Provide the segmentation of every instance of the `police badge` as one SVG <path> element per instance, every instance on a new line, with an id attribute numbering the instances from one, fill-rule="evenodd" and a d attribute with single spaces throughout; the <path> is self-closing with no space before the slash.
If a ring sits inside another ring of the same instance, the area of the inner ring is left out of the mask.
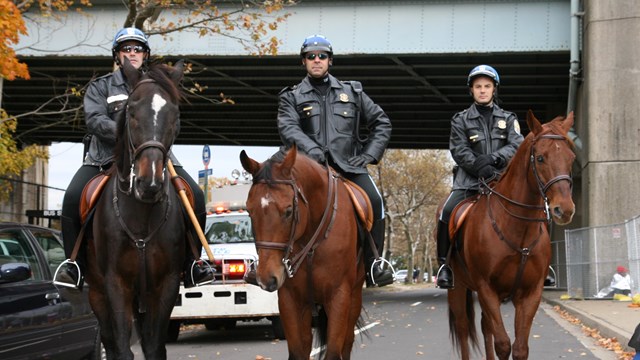
<path id="1" fill-rule="evenodd" d="M 349 100 L 349 98 L 347 94 L 345 93 L 341 93 L 339 96 L 339 100 L 342 102 L 348 102 Z"/>
<path id="2" fill-rule="evenodd" d="M 497 126 L 498 124 L 498 128 L 502 129 L 506 129 L 506 121 L 504 120 L 499 120 Z"/>

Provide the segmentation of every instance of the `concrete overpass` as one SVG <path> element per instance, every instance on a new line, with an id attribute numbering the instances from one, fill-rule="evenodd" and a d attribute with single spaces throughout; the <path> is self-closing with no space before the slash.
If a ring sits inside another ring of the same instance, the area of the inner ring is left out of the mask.
<path id="1" fill-rule="evenodd" d="M 640 150 L 640 123 L 637 118 L 640 108 L 640 49 L 637 38 L 640 33 L 640 9 L 635 0 L 491 1 L 315 1 L 309 0 L 289 10 L 294 14 L 275 34 L 283 41 L 280 56 L 259 58 L 246 56 L 232 42 L 217 38 L 200 39 L 187 34 L 176 35 L 170 43 L 151 38 L 155 54 L 165 55 L 170 59 L 181 57 L 191 60 L 199 71 L 193 78 L 210 88 L 203 94 L 214 99 L 221 92 L 235 100 L 237 105 L 218 105 L 196 97 L 183 108 L 182 144 L 279 145 L 275 124 L 278 90 L 295 83 L 304 75 L 296 55 L 302 39 L 309 34 L 323 33 L 335 44 L 336 58 L 332 73 L 342 79 L 356 79 L 363 82 L 365 91 L 388 112 L 394 124 L 391 146 L 395 148 L 447 148 L 450 117 L 470 103 L 465 84 L 466 73 L 477 63 L 490 63 L 500 71 L 503 82 L 500 92 L 505 108 L 515 111 L 522 120 L 529 107 L 543 120 L 565 113 L 568 103 L 575 104 L 577 119 L 576 130 L 583 142 L 574 193 L 579 210 L 572 227 L 611 224 L 631 218 L 640 212 Z M 4 82 L 3 105 L 9 112 L 18 113 L 35 108 L 56 91 L 63 91 L 70 84 L 84 85 L 94 74 L 104 74 L 110 70 L 109 47 L 111 36 L 122 22 L 124 12 L 109 1 L 102 1 L 90 13 L 96 22 L 71 14 L 66 27 L 56 30 L 43 21 L 20 45 L 38 47 L 42 52 L 23 47 L 20 53 L 31 69 L 33 81 Z M 79 141 L 84 132 L 83 119 L 53 115 L 20 120 L 19 137 L 26 142 Z M 87 46 L 65 48 L 83 38 Z M 568 96 L 570 81 L 574 86 L 576 99 Z"/>

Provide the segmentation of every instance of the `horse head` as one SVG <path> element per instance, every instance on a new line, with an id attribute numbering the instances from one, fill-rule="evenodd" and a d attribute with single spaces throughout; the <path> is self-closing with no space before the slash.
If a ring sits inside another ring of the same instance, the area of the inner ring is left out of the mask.
<path id="1" fill-rule="evenodd" d="M 170 149 L 179 131 L 179 104 L 181 97 L 179 86 L 183 76 L 183 62 L 179 61 L 173 67 L 163 64 L 152 65 L 148 71 L 143 73 L 134 68 L 125 57 L 123 65 L 124 74 L 130 89 L 130 93 L 127 101 L 126 116 L 118 122 L 118 138 L 121 143 L 117 148 L 116 159 L 120 181 L 128 184 L 128 192 L 132 191 L 137 199 L 144 202 L 154 202 L 158 201 L 169 181 L 168 176 L 164 175 Z"/>
<path id="2" fill-rule="evenodd" d="M 573 142 L 566 136 L 574 123 L 574 115 L 572 111 L 566 118 L 558 117 L 548 123 L 542 125 L 529 109 L 527 116 L 527 123 L 531 132 L 527 137 L 527 143 L 530 147 L 529 156 L 530 171 L 528 178 L 532 188 L 537 188 L 540 194 L 548 206 L 547 211 L 552 220 L 561 226 L 570 223 L 575 212 L 575 205 L 572 199 L 572 179 L 571 174 L 572 166 L 576 156 L 573 150 Z"/>
<path id="3" fill-rule="evenodd" d="M 263 289 L 269 291 L 274 291 L 280 288 L 288 277 L 292 276 L 289 260 L 289 255 L 301 246 L 296 241 L 308 234 L 309 205 L 302 186 L 304 174 L 311 171 L 313 167 L 321 168 L 311 160 L 298 154 L 295 145 L 280 162 L 275 156 L 263 163 L 259 163 L 248 157 L 244 150 L 240 153 L 240 158 L 243 168 L 253 176 L 253 184 L 249 192 L 247 200 L 247 209 L 251 218 L 259 259 L 257 270 L 257 281 Z"/>

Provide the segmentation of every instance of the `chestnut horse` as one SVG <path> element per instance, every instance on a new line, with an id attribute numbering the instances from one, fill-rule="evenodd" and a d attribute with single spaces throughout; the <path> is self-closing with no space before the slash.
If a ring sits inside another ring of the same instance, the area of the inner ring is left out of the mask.
<path id="1" fill-rule="evenodd" d="M 342 178 L 331 169 L 327 169 L 298 152 L 295 146 L 289 150 L 281 161 L 276 160 L 276 155 L 263 163 L 258 163 L 242 151 L 239 157 L 243 166 L 253 177 L 253 183 L 248 195 L 247 208 L 251 218 L 258 252 L 257 281 L 261 288 L 271 292 L 278 291 L 280 313 L 289 351 L 289 359 L 308 360 L 312 349 L 312 320 L 315 316 L 316 332 L 322 350 L 326 342 L 325 359 L 349 359 L 354 341 L 354 330 L 361 313 L 363 284 L 365 279 L 362 252 L 359 245 L 355 212 Z"/>
<path id="2" fill-rule="evenodd" d="M 452 237 L 453 241 L 450 262 L 455 274 L 455 288 L 448 290 L 449 320 L 452 339 L 462 359 L 470 359 L 469 339 L 477 349 L 478 345 L 476 335 L 472 293 L 476 291 L 482 312 L 481 326 L 484 337 L 486 359 L 494 359 L 494 352 L 500 360 L 508 359 L 511 351 L 514 359 L 527 359 L 529 354 L 528 339 L 533 320 L 541 300 L 543 285 L 550 264 L 551 250 L 548 226 L 551 220 L 560 225 L 568 224 L 574 215 L 575 207 L 572 197 L 572 184 L 571 169 L 575 158 L 572 141 L 566 136 L 574 121 L 572 112 L 565 118 L 559 117 L 542 126 L 530 110 L 527 115 L 527 121 L 530 131 L 499 180 L 491 185 L 483 184 L 480 193 Z M 515 339 L 512 347 L 504 325 L 500 310 L 501 303 L 511 300 L 515 308 Z M 452 213 L 452 223 L 457 211 L 463 207 L 464 202 Z M 450 233 L 455 230 L 450 224 Z"/>
<path id="3" fill-rule="evenodd" d="M 114 149 L 115 163 L 109 170 L 110 177 L 97 204 L 88 236 L 86 277 L 89 285 L 89 299 L 100 326 L 102 339 L 108 359 L 134 359 L 129 345 L 134 317 L 146 359 L 166 359 L 165 341 L 171 312 L 177 297 L 182 266 L 184 261 L 187 226 L 177 193 L 171 184 L 167 169 L 168 153 L 177 135 L 179 127 L 179 102 L 181 95 L 178 85 L 183 76 L 182 61 L 172 67 L 162 64 L 154 65 L 144 74 L 138 71 L 125 59 L 123 69 L 131 91 L 128 97 L 126 115 L 117 119 L 117 142 Z"/>

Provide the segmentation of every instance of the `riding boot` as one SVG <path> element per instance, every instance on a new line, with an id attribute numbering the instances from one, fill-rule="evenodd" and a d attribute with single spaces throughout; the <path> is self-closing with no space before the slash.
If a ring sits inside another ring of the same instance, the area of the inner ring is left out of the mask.
<path id="1" fill-rule="evenodd" d="M 437 231 L 437 250 L 438 260 L 440 267 L 437 274 L 437 278 L 436 287 L 444 289 L 453 289 L 454 285 L 454 277 L 452 269 L 446 262 L 447 257 L 449 250 L 450 242 L 448 234 L 448 224 L 438 220 Z"/>
<path id="2" fill-rule="evenodd" d="M 187 237 L 186 252 L 186 257 L 184 267 L 184 287 L 187 288 L 204 285 L 210 283 L 214 280 L 214 274 L 215 270 L 205 261 L 200 258 L 196 259 L 189 243 L 190 240 Z M 197 220 L 201 229 L 205 229 L 206 217 L 206 213 L 202 202 L 195 205 L 197 213 L 198 211 Z M 197 254 L 201 254 L 202 250 L 202 243 L 196 240 L 194 246 Z M 198 238 L 194 230 L 193 235 L 193 239 L 198 239 Z"/>
<path id="3" fill-rule="evenodd" d="M 76 257 L 76 262 L 70 262 L 70 258 L 80 232 L 80 225 L 72 218 L 65 216 L 61 216 L 62 236 L 65 252 L 67 259 L 59 266 L 54 275 L 54 284 L 75 289 L 82 290 L 84 280 L 82 259 L 84 259 L 84 246 L 81 246 Z"/>
<path id="4" fill-rule="evenodd" d="M 556 280 L 553 272 L 551 267 L 550 265 L 548 274 L 544 281 L 544 286 L 547 287 L 555 287 L 556 285 Z"/>
<path id="5" fill-rule="evenodd" d="M 393 283 L 394 279 L 394 274 L 389 268 L 383 267 L 384 263 L 381 258 L 376 258 L 374 252 L 371 248 L 369 239 L 365 239 L 365 257 L 366 287 L 382 287 Z M 381 219 L 375 221 L 372 227 L 371 233 L 379 256 L 383 249 L 384 243 L 385 219 Z"/>

